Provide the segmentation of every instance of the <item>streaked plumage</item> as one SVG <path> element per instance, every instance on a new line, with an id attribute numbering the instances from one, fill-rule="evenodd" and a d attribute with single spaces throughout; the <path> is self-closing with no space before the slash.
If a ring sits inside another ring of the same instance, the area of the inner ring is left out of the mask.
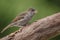
<path id="1" fill-rule="evenodd" d="M 11 23 L 0 32 L 2 33 L 3 32 L 10 27 L 15 26 L 19 27 L 24 26 L 28 23 L 36 12 L 36 10 L 32 8 L 29 8 L 28 10 L 22 13 L 15 17 L 17 18 L 13 19 Z"/>

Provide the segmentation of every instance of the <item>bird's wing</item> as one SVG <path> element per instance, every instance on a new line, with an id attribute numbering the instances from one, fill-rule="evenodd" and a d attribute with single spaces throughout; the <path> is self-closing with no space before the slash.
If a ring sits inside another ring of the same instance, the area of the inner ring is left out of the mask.
<path id="1" fill-rule="evenodd" d="M 27 13 L 23 13 L 19 15 L 14 18 L 11 23 L 15 22 L 19 20 L 23 19 L 26 14 Z"/>

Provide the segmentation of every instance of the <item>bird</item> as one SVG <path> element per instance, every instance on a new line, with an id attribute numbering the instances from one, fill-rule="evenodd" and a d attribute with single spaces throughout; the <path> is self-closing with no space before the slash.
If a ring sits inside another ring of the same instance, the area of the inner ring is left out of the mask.
<path id="1" fill-rule="evenodd" d="M 38 11 L 33 8 L 30 8 L 25 11 L 19 14 L 12 20 L 10 24 L 5 27 L 1 32 L 2 33 L 7 29 L 10 27 L 16 26 L 17 27 L 22 27 L 27 25 L 25 24 L 29 24 L 28 23 L 37 12 Z"/>

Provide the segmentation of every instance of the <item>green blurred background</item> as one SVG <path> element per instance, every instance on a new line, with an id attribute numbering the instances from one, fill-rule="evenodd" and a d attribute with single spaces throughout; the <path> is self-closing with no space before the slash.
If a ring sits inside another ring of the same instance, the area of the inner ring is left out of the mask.
<path id="1" fill-rule="evenodd" d="M 0 31 L 11 22 L 13 18 L 15 18 L 16 15 L 22 12 L 31 7 L 36 8 L 34 9 L 38 10 L 38 12 L 33 18 L 30 22 L 30 23 L 34 22 L 34 21 L 47 16 L 51 15 L 55 13 L 60 12 L 60 0 L 0 0 Z M 10 28 L 5 31 L 6 32 L 0 33 L 0 38 L 5 36 L 11 33 L 12 32 L 13 32 L 19 29 L 18 27 L 12 27 L 14 28 Z M 60 40 L 60 35 L 59 35 L 56 37 L 49 40 Z"/>

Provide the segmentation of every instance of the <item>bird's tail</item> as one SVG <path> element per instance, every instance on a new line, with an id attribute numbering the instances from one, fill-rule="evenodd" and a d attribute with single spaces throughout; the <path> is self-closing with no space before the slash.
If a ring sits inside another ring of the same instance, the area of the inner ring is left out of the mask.
<path id="1" fill-rule="evenodd" d="M 8 25 L 8 26 L 4 28 L 1 32 L 2 33 L 7 29 L 10 27 L 12 27 L 12 25 Z"/>

